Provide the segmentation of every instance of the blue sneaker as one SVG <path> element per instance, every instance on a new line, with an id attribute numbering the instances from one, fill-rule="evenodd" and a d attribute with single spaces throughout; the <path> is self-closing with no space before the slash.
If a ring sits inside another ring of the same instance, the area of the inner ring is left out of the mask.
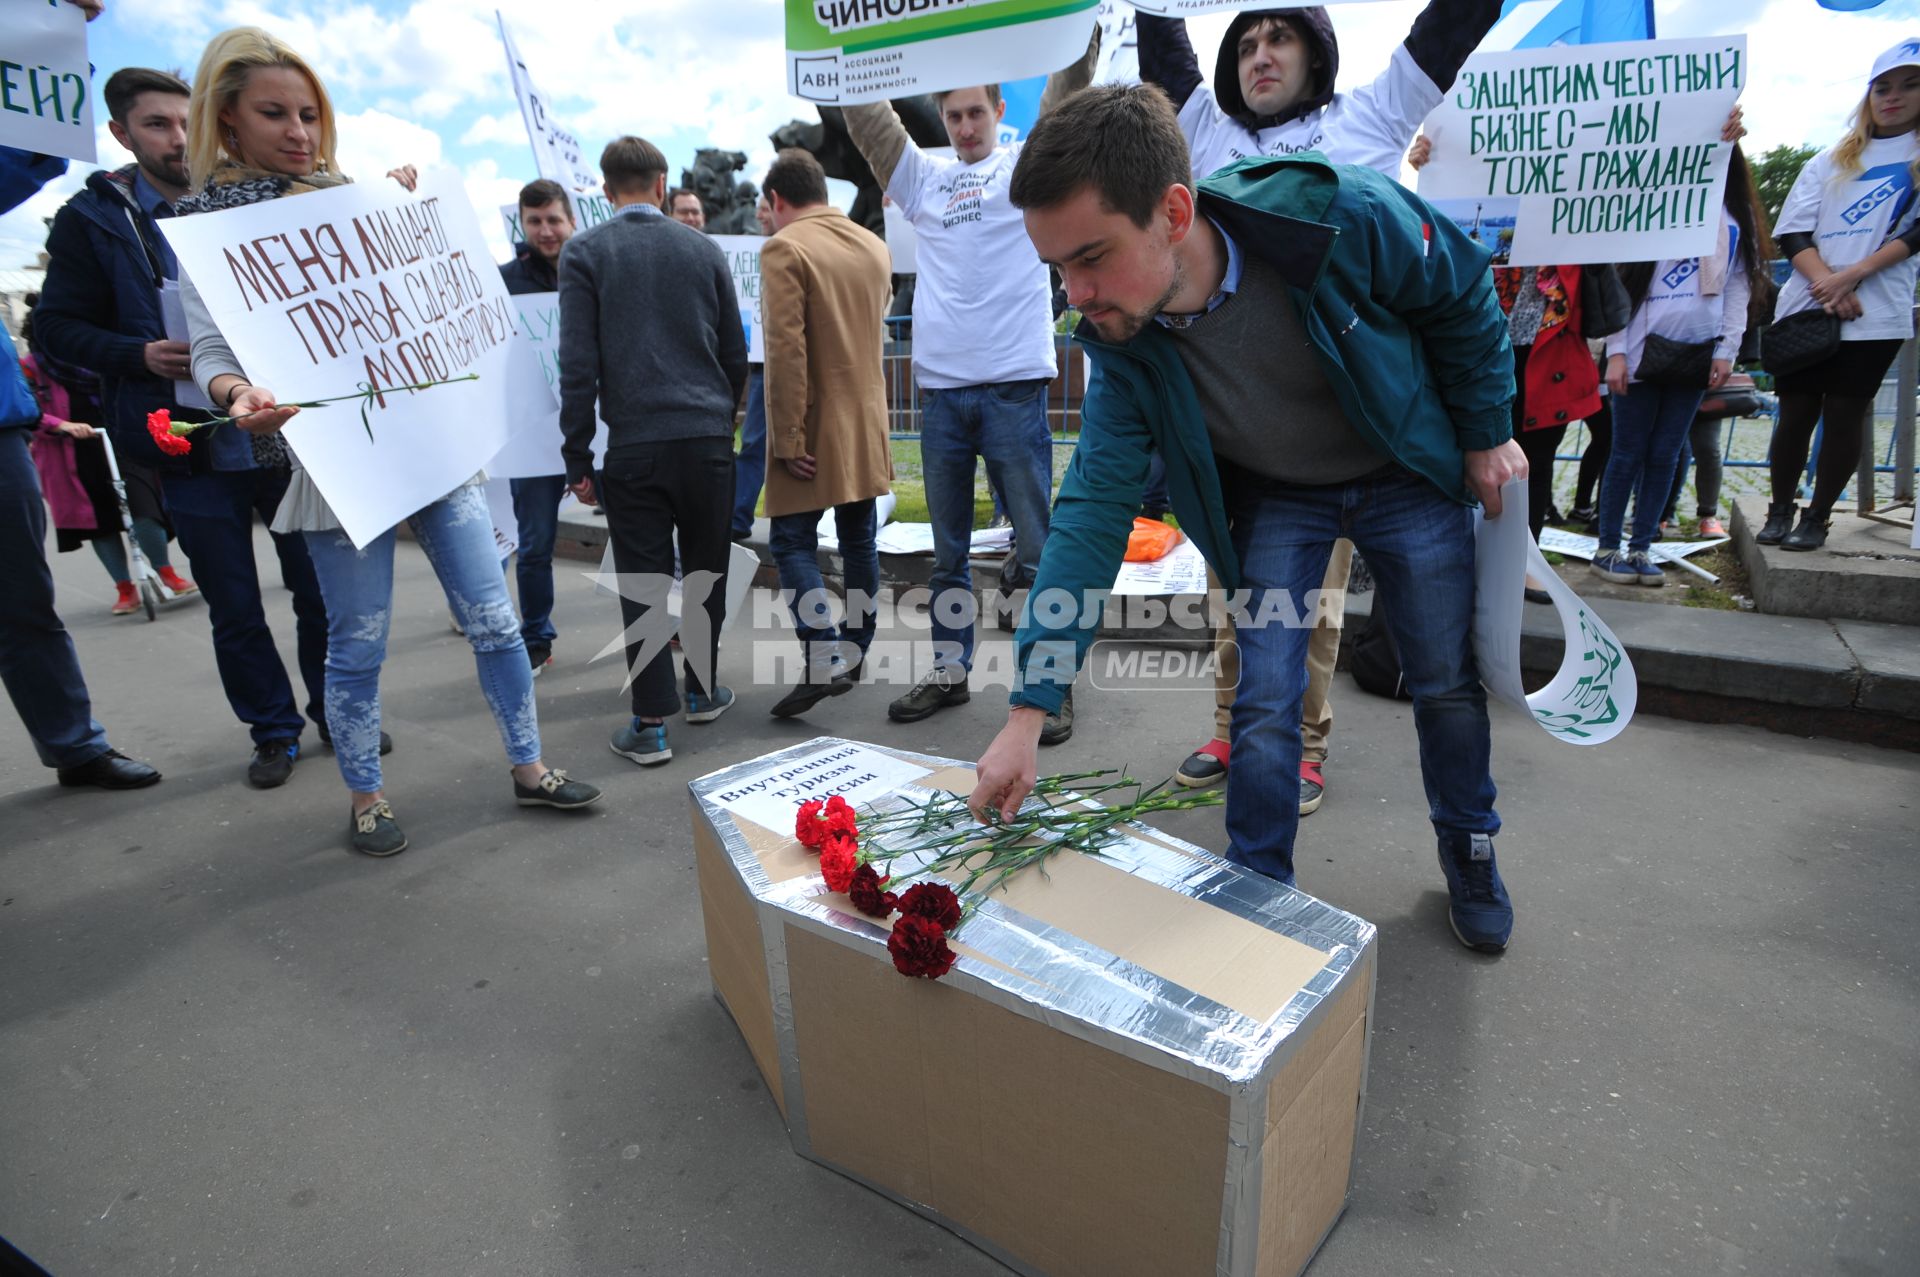
<path id="1" fill-rule="evenodd" d="M 1468 948 L 1485 953 L 1502 953 L 1509 942 L 1513 923 L 1512 906 L 1497 869 L 1491 835 L 1472 833 L 1442 834 L 1437 853 L 1450 893 L 1449 921 L 1458 940 Z"/>
<path id="2" fill-rule="evenodd" d="M 659 765 L 672 759 L 672 751 L 667 742 L 666 724 L 646 724 L 636 717 L 615 731 L 609 743 L 613 752 L 643 766 Z"/>
<path id="3" fill-rule="evenodd" d="M 1639 577 L 1629 561 L 1629 556 L 1616 550 L 1597 553 L 1590 564 L 1593 573 L 1615 584 L 1637 584 Z"/>
<path id="4" fill-rule="evenodd" d="M 721 716 L 734 702 L 734 695 L 730 688 L 718 685 L 708 694 L 686 693 L 686 722 L 697 724 L 712 722 Z"/>
<path id="5" fill-rule="evenodd" d="M 1663 569 L 1653 561 L 1647 551 L 1630 552 L 1626 557 L 1626 562 L 1633 573 L 1637 584 L 1653 587 L 1662 587 L 1667 583 Z"/>

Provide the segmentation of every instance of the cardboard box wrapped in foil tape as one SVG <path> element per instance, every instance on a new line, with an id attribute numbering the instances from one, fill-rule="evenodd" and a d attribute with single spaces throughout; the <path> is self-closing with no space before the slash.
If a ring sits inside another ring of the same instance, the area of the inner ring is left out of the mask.
<path id="1" fill-rule="evenodd" d="M 1346 1202 L 1370 1043 L 1376 929 L 1364 920 L 1226 863 L 1194 846 L 1138 826 L 1101 857 L 1063 852 L 997 891 L 952 937 L 960 961 L 938 982 L 902 977 L 888 959 L 886 927 L 828 891 L 792 828 L 797 802 L 838 792 L 857 805 L 920 789 L 971 790 L 969 764 L 822 737 L 703 777 L 690 784 L 697 866 L 713 982 L 786 1119 L 794 1149 L 941 1223 L 1022 1273 L 1098 1277 L 1293 1277 L 1311 1261 Z"/>

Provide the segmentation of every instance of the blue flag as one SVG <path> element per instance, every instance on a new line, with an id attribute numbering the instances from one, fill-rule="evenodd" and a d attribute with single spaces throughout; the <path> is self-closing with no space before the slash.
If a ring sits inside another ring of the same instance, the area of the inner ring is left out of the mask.
<path id="1" fill-rule="evenodd" d="M 1600 43 L 1655 38 L 1655 25 L 1652 0 L 1560 0 L 1510 47 L 1525 49 L 1557 45 Z M 1504 0 L 1503 17 L 1530 3 L 1535 0 Z"/>

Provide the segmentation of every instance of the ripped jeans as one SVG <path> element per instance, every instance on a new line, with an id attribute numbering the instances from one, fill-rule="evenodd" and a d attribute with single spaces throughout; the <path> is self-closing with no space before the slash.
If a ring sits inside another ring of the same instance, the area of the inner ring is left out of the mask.
<path id="1" fill-rule="evenodd" d="M 479 484 L 460 488 L 409 517 L 408 523 L 433 568 L 475 654 L 480 685 L 498 725 L 510 764 L 537 762 L 541 749 L 530 666 L 498 557 L 488 504 Z M 390 529 L 358 551 L 342 530 L 304 533 L 325 602 L 329 626 L 324 708 L 340 771 L 349 789 L 360 794 L 381 790 L 379 677 L 391 620 L 395 531 Z"/>

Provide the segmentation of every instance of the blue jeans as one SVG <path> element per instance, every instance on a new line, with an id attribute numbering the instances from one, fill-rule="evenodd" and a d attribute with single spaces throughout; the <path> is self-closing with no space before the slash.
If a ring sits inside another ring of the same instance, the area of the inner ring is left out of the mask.
<path id="1" fill-rule="evenodd" d="M 1343 485 L 1293 487 L 1235 475 L 1227 502 L 1249 610 L 1236 632 L 1241 651 L 1241 680 L 1232 713 L 1231 748 L 1236 781 L 1226 795 L 1227 859 L 1285 883 L 1294 881 L 1293 849 L 1298 822 L 1301 704 L 1307 681 L 1306 652 L 1312 629 L 1259 617 L 1272 604 L 1280 616 L 1314 617 L 1307 592 L 1320 589 L 1336 537 L 1349 538 L 1372 570 L 1400 651 L 1410 692 L 1430 821 L 1442 839 L 1455 832 L 1496 834 L 1500 827 L 1491 775 L 1489 719 L 1470 640 L 1475 584 L 1471 512 L 1423 481 L 1398 470 Z"/>
<path id="2" fill-rule="evenodd" d="M 66 768 L 92 761 L 110 748 L 103 727 L 92 718 L 90 698 L 72 640 L 54 609 L 54 583 L 43 551 L 48 517 L 37 470 L 28 451 L 29 428 L 0 428 L 0 599 L 0 676 L 43 765 Z"/>
<path id="3" fill-rule="evenodd" d="M 528 648 L 550 649 L 557 635 L 551 617 L 555 599 L 552 560 L 557 533 L 559 505 L 567 492 L 564 474 L 509 480 L 517 526 L 516 575 L 522 620 L 521 633 Z"/>
<path id="4" fill-rule="evenodd" d="M 935 545 L 935 566 L 928 584 L 934 601 L 932 633 L 936 665 L 970 669 L 974 642 L 972 584 L 968 556 L 973 528 L 976 460 L 982 457 L 1014 528 L 1015 556 L 1001 572 L 1001 588 L 1008 592 L 1031 584 L 1048 534 L 1052 493 L 1052 446 L 1046 418 L 1046 381 L 1033 380 L 944 389 L 923 389 L 920 393 L 922 471 Z M 955 599 L 951 610 L 940 607 L 943 596 Z"/>
<path id="5" fill-rule="evenodd" d="M 290 480 L 286 470 L 253 469 L 167 477 L 165 487 L 169 513 L 207 605 L 215 661 L 227 699 L 237 718 L 248 725 L 253 742 L 299 738 L 306 722 L 296 705 L 290 680 L 265 615 L 254 548 L 254 519 L 272 520 Z M 326 609 L 303 536 L 296 534 L 272 534 L 283 580 L 293 595 L 298 661 L 307 693 L 306 717 L 322 721 L 328 634 Z"/>
<path id="6" fill-rule="evenodd" d="M 807 681 L 820 682 L 829 677 L 836 658 L 849 667 L 864 656 L 875 634 L 874 602 L 879 586 L 875 540 L 877 529 L 875 500 L 869 499 L 834 507 L 848 606 L 844 627 L 831 619 L 830 598 L 817 566 L 819 510 L 775 517 L 771 520 L 771 549 L 806 661 Z"/>
<path id="7" fill-rule="evenodd" d="M 1634 500 L 1635 528 L 1628 550 L 1643 552 L 1649 549 L 1673 480 L 1678 459 L 1705 391 L 1634 382 L 1627 394 L 1610 396 L 1613 431 L 1612 447 L 1598 497 L 1598 550 L 1602 553 L 1620 550 L 1628 498 Z"/>
<path id="8" fill-rule="evenodd" d="M 1158 448 L 1151 453 L 1147 483 L 1141 499 L 1142 509 L 1165 513 L 1171 506 L 1167 473 L 1163 454 Z"/>
<path id="9" fill-rule="evenodd" d="M 756 367 L 750 371 L 734 481 L 734 499 L 730 533 L 735 540 L 751 534 L 757 504 L 764 482 L 767 463 L 766 434 L 762 370 Z"/>
<path id="10" fill-rule="evenodd" d="M 411 515 L 408 523 L 438 577 L 450 609 L 460 621 L 476 657 L 479 683 L 500 731 L 509 763 L 519 765 L 540 760 L 541 748 L 530 665 L 496 554 L 490 511 L 482 487 L 469 484 Z M 390 529 L 358 551 L 343 530 L 304 533 L 325 601 L 330 625 L 326 669 L 325 709 L 341 773 L 350 791 L 367 794 L 381 789 L 379 679 L 391 617 L 395 531 Z"/>

